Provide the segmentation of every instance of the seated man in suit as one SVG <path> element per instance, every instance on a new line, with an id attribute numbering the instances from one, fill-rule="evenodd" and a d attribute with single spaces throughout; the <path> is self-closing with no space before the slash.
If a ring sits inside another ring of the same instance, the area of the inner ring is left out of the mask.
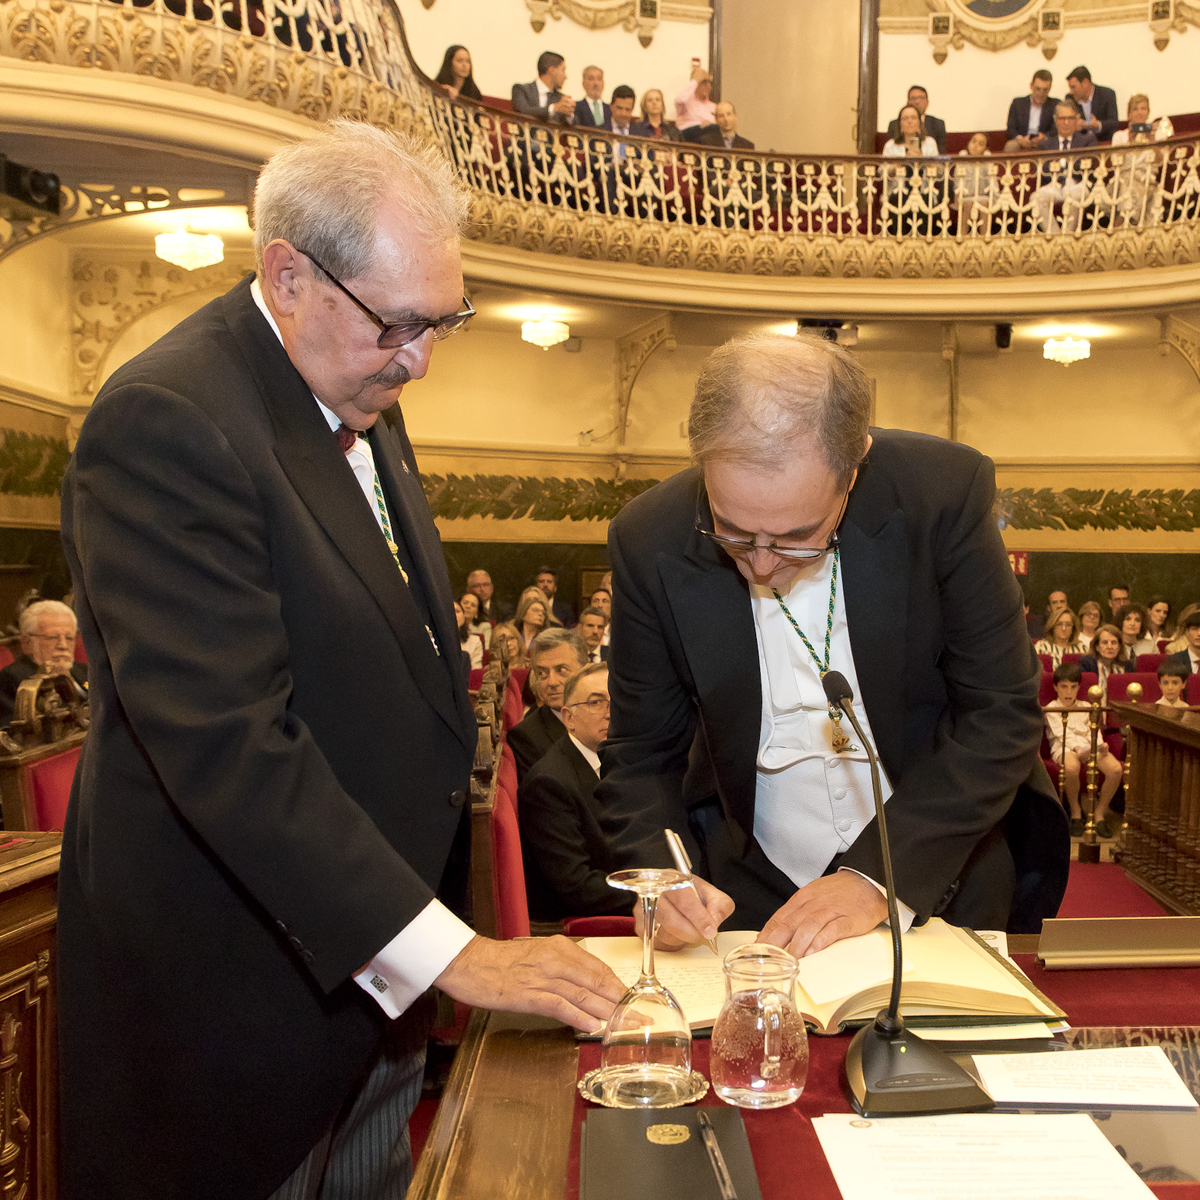
<path id="1" fill-rule="evenodd" d="M 69 673 L 79 684 L 87 681 L 87 664 L 74 662 L 77 632 L 76 617 L 71 608 L 60 601 L 42 600 L 29 604 L 20 614 L 21 656 L 0 671 L 0 723 L 6 724 L 12 719 L 17 689 L 21 683 L 40 671 L 50 674 Z"/>
<path id="2" fill-rule="evenodd" d="M 944 121 L 927 113 L 929 101 L 927 90 L 918 84 L 909 88 L 906 103 L 918 109 L 926 134 L 934 139 L 937 145 L 939 155 L 946 155 L 946 129 Z M 890 122 L 888 129 L 888 139 L 894 141 L 900 140 L 899 135 L 899 116 Z"/>
<path id="3" fill-rule="evenodd" d="M 1121 119 L 1118 111 L 1115 91 L 1111 88 L 1095 85 L 1086 66 L 1078 66 L 1066 78 L 1071 97 L 1079 104 L 1082 114 L 1081 128 L 1092 133 L 1098 142 L 1108 142 L 1120 125 Z"/>
<path id="4" fill-rule="evenodd" d="M 552 609 L 554 620 L 566 628 L 575 625 L 575 612 L 571 605 L 562 599 L 556 598 L 557 588 L 557 581 L 556 572 L 548 566 L 544 566 L 539 569 L 535 578 L 535 584 L 546 596 Z"/>
<path id="5" fill-rule="evenodd" d="M 601 663 L 607 661 L 608 647 L 604 642 L 604 637 L 607 627 L 608 619 L 601 609 L 589 606 L 582 611 L 576 630 L 583 639 L 588 650 L 589 663 Z"/>
<path id="6" fill-rule="evenodd" d="M 1053 78 L 1051 72 L 1045 69 L 1035 71 L 1030 83 L 1029 95 L 1015 97 L 1011 102 L 1007 120 L 1005 153 L 1021 150 L 1038 150 L 1054 129 L 1054 115 L 1058 100 L 1049 94 Z"/>
<path id="7" fill-rule="evenodd" d="M 513 607 L 505 604 L 494 596 L 494 585 L 489 572 L 483 569 L 475 569 L 469 573 L 466 583 L 466 589 L 477 597 L 479 603 L 478 614 L 481 619 L 489 621 L 493 626 L 498 622 L 512 619 Z"/>
<path id="8" fill-rule="evenodd" d="M 575 104 L 572 122 L 575 126 L 599 128 L 607 130 L 611 129 L 611 110 L 609 105 L 603 101 L 604 81 L 603 69 L 593 65 L 585 68 L 582 74 L 582 81 L 585 97 Z"/>
<path id="9" fill-rule="evenodd" d="M 1034 226 L 1051 234 L 1059 231 L 1059 223 L 1054 213 L 1055 203 L 1062 203 L 1063 226 L 1069 233 L 1077 229 L 1087 202 L 1087 188 L 1081 163 L 1064 158 L 1040 162 L 1042 183 L 1034 193 Z M 1055 112 L 1055 133 L 1045 141 L 1042 150 L 1077 150 L 1096 145 L 1095 133 L 1080 128 L 1081 114 L 1078 106 L 1072 98 L 1058 102 Z"/>
<path id="10" fill-rule="evenodd" d="M 696 144 L 731 149 L 754 150 L 754 143 L 737 134 L 738 118 L 734 104 L 729 101 L 721 101 L 715 107 L 715 123 L 704 127 L 694 139 Z"/>
<path id="11" fill-rule="evenodd" d="M 575 102 L 561 91 L 568 74 L 564 57 L 552 51 L 545 51 L 539 56 L 537 64 L 537 78 L 531 83 L 513 85 L 511 96 L 514 111 L 535 117 L 541 120 L 564 124 L 569 122 L 575 114 Z"/>
<path id="12" fill-rule="evenodd" d="M 992 513 L 995 489 L 993 463 L 970 447 L 900 430 L 869 429 L 870 383 L 857 359 L 833 343 L 807 337 L 738 337 L 712 353 L 698 377 L 688 423 L 693 466 L 641 494 L 613 518 L 608 536 L 614 583 L 611 719 L 597 798 L 614 868 L 669 865 L 664 826 L 694 838 L 700 895 L 675 893 L 658 903 L 666 944 L 709 938 L 737 904 L 736 924 L 799 956 L 876 927 L 887 915 L 868 754 L 826 699 L 821 676 L 830 669 L 843 673 L 854 692 L 856 713 L 881 760 L 896 888 L 908 922 L 936 915 L 971 928 L 1037 929 L 1062 901 L 1069 863 L 1068 823 L 1040 760 L 1039 665 L 1024 627 L 1020 594 Z M 694 784 L 704 765 L 714 781 L 702 795 Z"/>
<path id="13" fill-rule="evenodd" d="M 587 664 L 588 656 L 584 642 L 576 632 L 553 626 L 534 637 L 529 649 L 530 666 L 528 679 L 539 702 L 508 734 L 508 743 L 513 751 L 519 782 L 553 744 L 567 735 L 560 714 L 564 686 L 567 680 Z"/>
<path id="14" fill-rule="evenodd" d="M 560 712 L 566 735 L 555 743 L 531 770 L 519 787 L 518 812 L 530 915 L 535 920 L 554 921 L 568 917 L 626 914 L 631 910 L 630 896 L 607 885 L 608 851 L 597 815 L 594 793 L 599 777 L 598 749 L 607 734 L 610 710 L 607 665 L 595 664 L 583 668 L 565 684 Z"/>
<path id="15" fill-rule="evenodd" d="M 1187 644 L 1186 649 L 1169 656 L 1163 660 L 1163 665 L 1169 664 L 1174 668 L 1180 670 L 1185 676 L 1194 673 L 1200 674 L 1200 609 L 1183 618 L 1182 628 Z"/>

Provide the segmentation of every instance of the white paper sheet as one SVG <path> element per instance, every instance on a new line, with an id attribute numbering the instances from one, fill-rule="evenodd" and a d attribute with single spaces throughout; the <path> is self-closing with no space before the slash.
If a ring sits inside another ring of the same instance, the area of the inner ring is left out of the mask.
<path id="1" fill-rule="evenodd" d="M 1032 1116 L 985 1113 L 872 1121 L 850 1114 L 825 1115 L 812 1121 L 844 1200 L 964 1200 L 1145 1200 L 1153 1195 L 1085 1113 Z"/>
<path id="2" fill-rule="evenodd" d="M 997 1104 L 1032 1106 L 1052 1105 L 1075 1108 L 1155 1107 L 1196 1108 L 1198 1104 L 1160 1046 L 1139 1046 L 1104 1049 L 1092 1049 L 1049 1054 L 1043 1053 L 981 1055 L 975 1058 L 975 1067 L 986 1090 Z"/>

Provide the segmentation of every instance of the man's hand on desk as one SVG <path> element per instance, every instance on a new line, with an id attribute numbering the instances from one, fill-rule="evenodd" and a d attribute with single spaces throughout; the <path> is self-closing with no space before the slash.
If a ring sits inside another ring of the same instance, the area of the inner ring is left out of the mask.
<path id="1" fill-rule="evenodd" d="M 552 1017 L 590 1033 L 600 1033 L 626 988 L 609 968 L 565 937 L 497 941 L 475 936 L 435 980 L 436 985 L 454 999 L 473 1006 L 501 1011 L 535 1013 Z"/>
<path id="2" fill-rule="evenodd" d="M 815 880 L 798 890 L 770 919 L 759 935 L 759 941 L 786 948 L 798 958 L 825 948 L 839 940 L 869 932 L 887 918 L 887 903 L 883 894 L 868 880 L 850 871 L 844 870 Z"/>
<path id="3" fill-rule="evenodd" d="M 730 897 L 703 879 L 692 876 L 697 891 L 687 888 L 680 888 L 663 894 L 657 902 L 657 919 L 659 927 L 655 941 L 656 949 L 673 950 L 686 945 L 694 945 L 715 937 L 719 926 L 734 910 L 735 905 Z M 640 904 L 635 912 L 635 925 L 640 936 L 641 930 Z"/>

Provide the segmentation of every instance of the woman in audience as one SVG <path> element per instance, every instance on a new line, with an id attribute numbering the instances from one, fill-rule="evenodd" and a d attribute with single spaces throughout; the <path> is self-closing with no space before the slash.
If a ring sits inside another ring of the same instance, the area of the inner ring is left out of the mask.
<path id="1" fill-rule="evenodd" d="M 529 666 L 524 642 L 516 625 L 507 621 L 496 624 L 492 632 L 492 648 L 495 653 L 506 653 L 509 667 L 523 669 Z"/>
<path id="2" fill-rule="evenodd" d="M 1062 609 L 1050 616 L 1045 625 L 1045 636 L 1036 642 L 1034 647 L 1037 654 L 1050 656 L 1053 668 L 1057 668 L 1062 662 L 1064 654 L 1083 655 L 1086 651 L 1079 639 L 1078 628 L 1078 617 L 1069 609 Z"/>
<path id="3" fill-rule="evenodd" d="M 1115 131 L 1110 144 L 1115 147 L 1143 141 L 1162 141 L 1174 136 L 1174 130 L 1169 117 L 1164 116 L 1152 121 L 1150 117 L 1151 105 L 1147 94 L 1135 93 L 1130 96 L 1127 105 L 1127 113 L 1128 127 Z M 1135 125 L 1150 125 L 1151 129 L 1148 134 L 1143 131 L 1136 133 L 1131 132 Z"/>
<path id="4" fill-rule="evenodd" d="M 1151 196 L 1151 186 L 1155 179 L 1161 154 L 1151 148 L 1118 156 L 1123 160 L 1117 166 L 1115 185 L 1116 204 L 1112 215 L 1120 214 L 1124 223 L 1139 224 L 1145 216 L 1154 221 L 1159 214 L 1156 210 L 1159 202 Z M 1175 135 L 1169 118 L 1163 117 L 1151 123 L 1149 98 L 1144 94 L 1133 94 L 1127 104 L 1128 128 L 1115 131 L 1111 140 L 1112 147 L 1147 144 L 1164 140 Z"/>
<path id="5" fill-rule="evenodd" d="M 471 631 L 462 606 L 457 600 L 454 604 L 462 651 L 469 657 L 471 669 L 481 669 L 483 664 L 483 643 L 481 637 Z"/>
<path id="6" fill-rule="evenodd" d="M 966 148 L 959 152 L 959 157 L 974 161 L 956 163 L 954 167 L 955 196 L 959 210 L 959 228 L 965 230 L 972 220 L 972 214 L 977 206 L 981 209 L 979 220 L 984 221 L 995 186 L 995 178 L 981 160 L 991 156 L 985 133 L 975 133 L 970 139 Z"/>
<path id="7" fill-rule="evenodd" d="M 465 98 L 477 101 L 481 100 L 481 94 L 473 78 L 473 68 L 470 53 L 463 45 L 452 45 L 446 50 L 442 65 L 434 80 L 451 99 Z"/>
<path id="8" fill-rule="evenodd" d="M 1155 641 L 1157 650 L 1157 640 L 1170 638 L 1170 631 L 1167 624 L 1170 617 L 1170 602 L 1164 595 L 1156 595 L 1151 597 L 1146 606 L 1147 618 L 1146 635 Z"/>
<path id="9" fill-rule="evenodd" d="M 1175 626 L 1174 635 L 1172 639 L 1165 648 L 1165 654 L 1175 654 L 1188 648 L 1184 624 L 1187 618 L 1200 609 L 1200 603 L 1192 603 L 1183 609 Z"/>
<path id="10" fill-rule="evenodd" d="M 904 165 L 885 165 L 887 202 L 886 224 L 890 233 L 926 233 L 929 226 L 928 212 L 937 207 L 941 199 L 937 186 L 923 168 L 909 162 Z M 882 153 L 884 157 L 909 159 L 936 158 L 938 154 L 937 142 L 926 134 L 920 112 L 915 106 L 906 105 L 899 111 L 897 136 L 885 143 Z M 936 176 L 937 168 L 934 164 L 930 169 Z M 909 214 L 902 223 L 901 214 Z"/>
<path id="11" fill-rule="evenodd" d="M 641 120 L 631 131 L 639 136 L 668 140 L 677 142 L 682 140 L 679 129 L 674 123 L 666 119 L 665 101 L 662 92 L 655 87 L 644 92 L 640 102 Z"/>
<path id="12" fill-rule="evenodd" d="M 467 592 L 461 597 L 459 602 L 466 618 L 467 626 L 471 632 L 479 636 L 485 649 L 490 649 L 492 630 L 492 626 L 490 622 L 479 617 L 479 599 L 473 592 Z"/>
<path id="13" fill-rule="evenodd" d="M 1137 668 L 1136 656 L 1129 654 L 1121 639 L 1121 632 L 1115 625 L 1105 624 L 1100 626 L 1093 640 L 1093 653 L 1082 657 L 1079 661 L 1080 671 L 1095 673 L 1101 687 L 1105 687 L 1110 674 L 1135 672 Z"/>
<path id="14" fill-rule="evenodd" d="M 514 621 L 522 639 L 524 648 L 527 654 L 532 640 L 549 625 L 548 606 L 545 595 L 538 587 L 532 587 L 526 589 L 521 595 Z"/>
<path id="15" fill-rule="evenodd" d="M 1157 653 L 1157 639 L 1151 638 L 1144 633 L 1148 621 L 1147 610 L 1140 605 L 1131 603 L 1123 606 L 1116 614 L 1116 622 L 1121 631 L 1122 641 L 1128 653 L 1137 656 Z"/>
<path id="16" fill-rule="evenodd" d="M 1099 603 L 1094 601 L 1085 601 L 1080 607 L 1078 615 L 1079 627 L 1078 639 L 1083 646 L 1085 653 L 1090 653 L 1092 648 L 1092 640 L 1103 621 L 1103 612 Z"/>

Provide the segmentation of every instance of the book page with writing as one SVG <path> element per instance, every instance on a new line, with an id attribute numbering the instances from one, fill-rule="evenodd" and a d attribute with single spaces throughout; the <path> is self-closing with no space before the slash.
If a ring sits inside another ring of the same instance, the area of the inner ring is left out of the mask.
<path id="1" fill-rule="evenodd" d="M 997 1104 L 1028 1106 L 1051 1105 L 1074 1108 L 1197 1108 L 1197 1102 L 1159 1045 L 1079 1050 L 1053 1054 L 1014 1054 L 982 1055 L 975 1059 L 975 1067 L 986 1090 Z"/>
<path id="2" fill-rule="evenodd" d="M 825 1115 L 812 1122 L 844 1200 L 880 1200 L 884 1197 L 918 1197 L 922 1200 L 960 1200 L 964 1197 L 1003 1197 L 1008 1200 L 1146 1200 L 1153 1195 L 1086 1113 L 1038 1115 L 982 1114 L 909 1118 L 901 1120 L 868 1120 L 852 1114 Z"/>

